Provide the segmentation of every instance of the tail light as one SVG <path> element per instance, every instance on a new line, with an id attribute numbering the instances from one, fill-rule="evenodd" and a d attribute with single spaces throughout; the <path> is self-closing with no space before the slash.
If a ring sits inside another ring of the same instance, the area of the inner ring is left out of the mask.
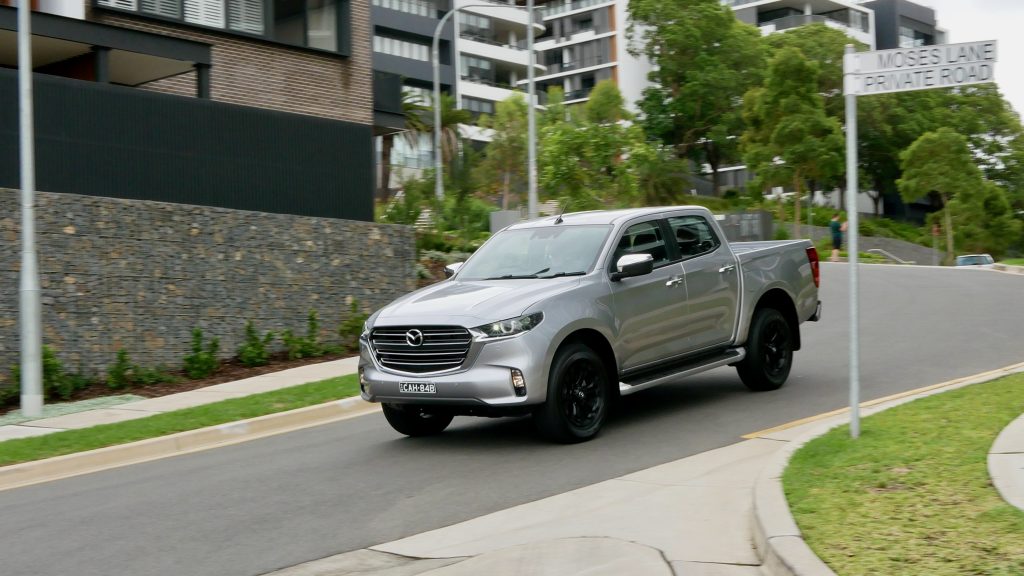
<path id="1" fill-rule="evenodd" d="M 820 287 L 820 275 L 819 256 L 815 247 L 810 247 L 805 250 L 809 261 L 811 268 L 814 283 L 816 287 Z"/>

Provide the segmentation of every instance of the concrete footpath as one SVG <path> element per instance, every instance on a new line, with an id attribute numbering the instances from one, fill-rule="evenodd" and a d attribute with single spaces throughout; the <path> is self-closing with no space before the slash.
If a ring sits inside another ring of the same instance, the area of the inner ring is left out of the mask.
<path id="1" fill-rule="evenodd" d="M 849 420 L 844 410 L 752 434 L 739 443 L 397 541 L 318 560 L 276 572 L 273 576 L 370 576 L 581 575 L 696 576 L 815 575 L 834 574 L 804 544 L 783 495 L 780 477 L 790 456 L 800 445 Z M 243 441 L 365 414 L 378 408 L 355 398 L 192 432 L 42 461 L 0 468 L 0 490 Z M 0 439 L 114 422 L 355 372 L 355 358 L 302 367 L 175 395 L 0 428 Z M 995 486 L 1007 501 L 1024 509 L 1024 414 L 1002 432 L 989 453 L 989 468 Z M 925 396 L 1023 371 L 1021 364 L 863 404 L 863 416 Z"/>

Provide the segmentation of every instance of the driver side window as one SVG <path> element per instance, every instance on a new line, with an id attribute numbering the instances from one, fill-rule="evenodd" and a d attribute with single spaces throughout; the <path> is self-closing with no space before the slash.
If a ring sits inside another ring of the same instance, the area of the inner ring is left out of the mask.
<path id="1" fill-rule="evenodd" d="M 627 254 L 650 254 L 654 261 L 654 267 L 658 267 L 669 262 L 667 248 L 659 222 L 655 220 L 630 226 L 625 231 L 620 239 L 613 256 L 612 263 L 613 268 L 620 257 Z"/>
<path id="2" fill-rule="evenodd" d="M 718 248 L 721 244 L 710 225 L 705 219 L 699 216 L 682 216 L 669 218 L 668 222 L 675 238 L 681 256 L 684 260 L 711 252 Z"/>

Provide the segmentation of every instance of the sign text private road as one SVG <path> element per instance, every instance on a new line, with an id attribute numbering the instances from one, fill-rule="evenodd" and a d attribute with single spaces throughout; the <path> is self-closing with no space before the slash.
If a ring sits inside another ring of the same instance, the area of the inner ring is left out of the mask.
<path id="1" fill-rule="evenodd" d="M 961 86 L 994 81 L 994 70 L 997 57 L 997 41 L 988 41 L 919 47 L 848 54 L 844 57 L 845 94 L 863 95 L 924 89 Z"/>

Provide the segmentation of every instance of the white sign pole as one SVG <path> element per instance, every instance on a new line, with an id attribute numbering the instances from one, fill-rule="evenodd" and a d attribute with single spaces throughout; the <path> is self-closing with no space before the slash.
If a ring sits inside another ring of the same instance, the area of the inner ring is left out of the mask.
<path id="1" fill-rule="evenodd" d="M 858 306 L 859 302 L 858 273 L 858 213 L 857 209 L 858 181 L 858 162 L 857 145 L 858 137 L 857 114 L 857 97 L 851 90 L 847 90 L 845 103 L 846 119 L 846 142 L 847 196 L 846 200 L 847 220 L 847 245 L 849 268 L 850 317 L 849 348 L 850 428 L 851 437 L 855 439 L 860 436 L 859 387 L 859 337 Z M 855 51 L 853 44 L 846 44 L 847 60 Z"/>

